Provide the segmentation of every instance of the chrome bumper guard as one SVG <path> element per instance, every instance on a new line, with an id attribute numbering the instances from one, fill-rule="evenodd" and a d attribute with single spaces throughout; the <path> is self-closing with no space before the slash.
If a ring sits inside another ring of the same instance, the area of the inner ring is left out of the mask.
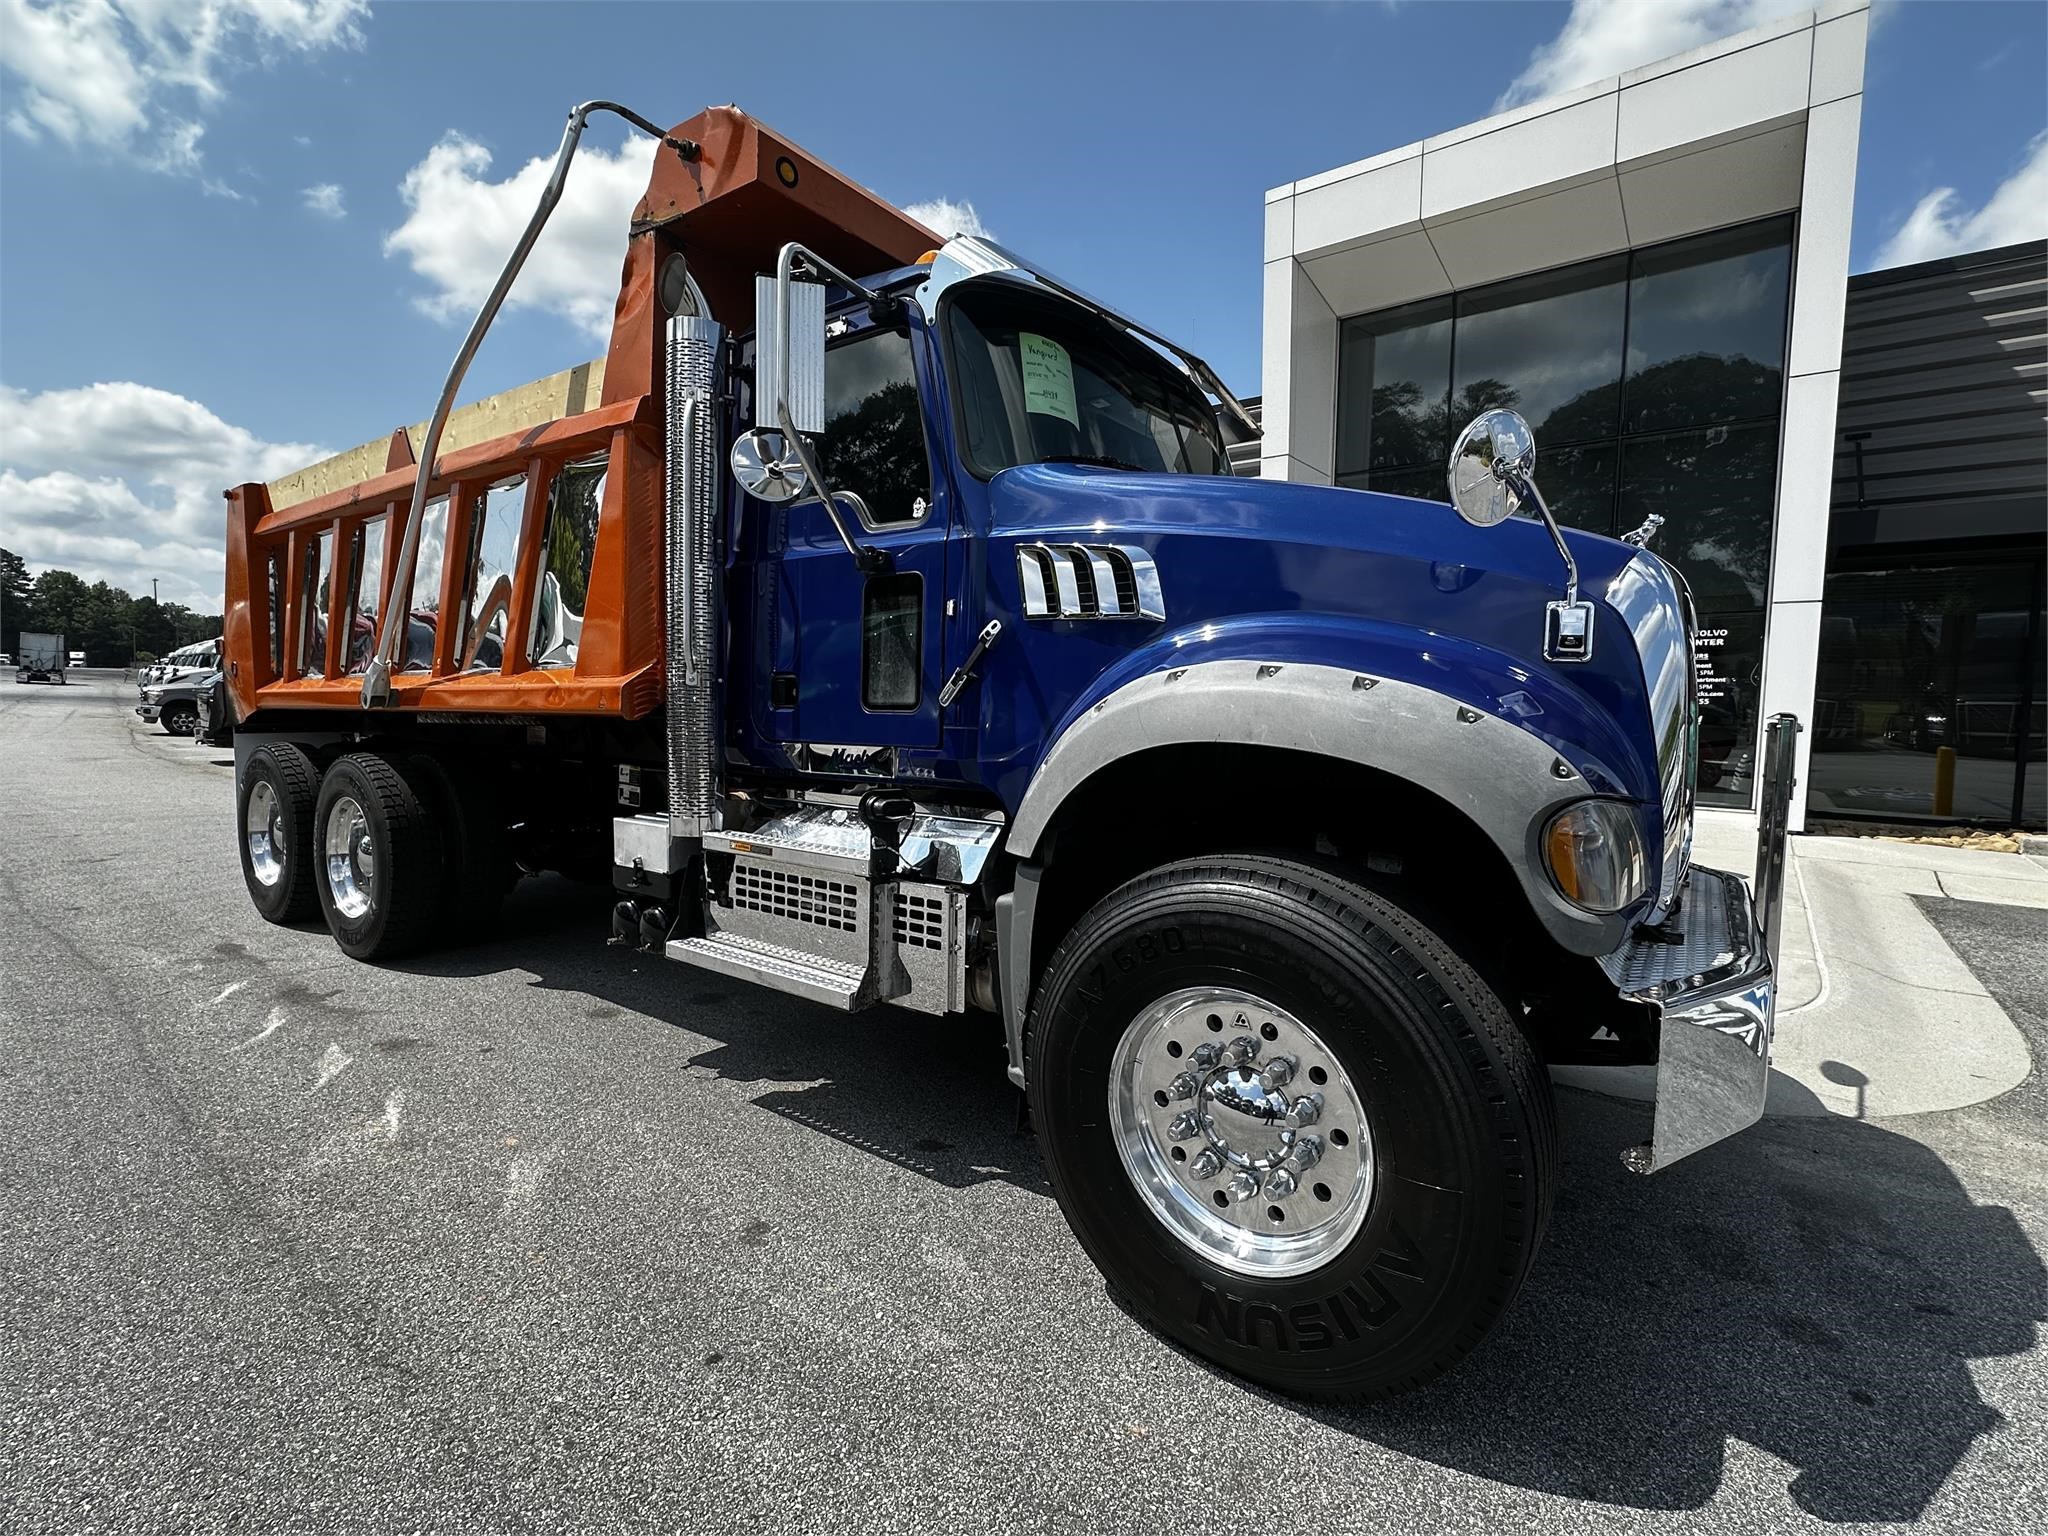
<path id="1" fill-rule="evenodd" d="M 1655 1009 L 1659 1020 L 1659 1051 L 1653 1140 L 1623 1152 L 1624 1165 L 1638 1173 L 1653 1173 L 1760 1120 L 1767 1089 L 1776 992 L 1774 960 L 1778 952 L 1790 803 L 1795 786 L 1797 718 L 1781 713 L 1767 722 L 1756 869 L 1752 889 L 1738 876 L 1701 868 L 1691 871 L 1682 912 L 1684 936 L 1678 944 L 1640 937 L 1600 962 L 1623 997 Z"/>

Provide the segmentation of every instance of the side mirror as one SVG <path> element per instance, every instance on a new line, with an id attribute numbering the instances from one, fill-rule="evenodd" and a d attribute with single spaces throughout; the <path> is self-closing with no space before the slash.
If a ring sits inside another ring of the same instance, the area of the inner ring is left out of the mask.
<path id="1" fill-rule="evenodd" d="M 1535 457 L 1533 434 L 1524 418 L 1510 409 L 1492 409 L 1473 419 L 1460 435 L 1450 457 L 1447 475 L 1451 501 L 1461 517 L 1475 527 L 1493 527 L 1519 511 L 1533 472 Z"/>
<path id="2" fill-rule="evenodd" d="M 756 312 L 757 316 L 755 418 L 759 428 L 791 430 L 815 435 L 824 431 L 825 284 L 794 279 L 786 269 L 774 277 L 756 278 Z M 781 318 L 788 314 L 787 334 L 782 334 Z M 786 404 L 790 420 L 782 421 L 780 413 Z"/>
<path id="3" fill-rule="evenodd" d="M 1535 444 L 1527 421 L 1513 410 L 1495 409 L 1481 413 L 1462 431 L 1453 449 L 1448 468 L 1448 485 L 1454 508 L 1467 523 L 1482 528 L 1498 525 L 1521 510 L 1525 502 L 1532 506 L 1549 531 L 1565 570 L 1564 599 L 1547 603 L 1542 648 L 1545 659 L 1557 662 L 1584 662 L 1591 658 L 1595 612 L 1592 604 L 1578 598 L 1578 566 L 1534 479 Z"/>
<path id="4" fill-rule="evenodd" d="M 781 503 L 802 496 L 808 488 L 808 477 L 799 458 L 790 452 L 782 431 L 757 427 L 736 438 L 731 450 L 730 464 L 735 480 L 748 495 L 772 503 Z"/>

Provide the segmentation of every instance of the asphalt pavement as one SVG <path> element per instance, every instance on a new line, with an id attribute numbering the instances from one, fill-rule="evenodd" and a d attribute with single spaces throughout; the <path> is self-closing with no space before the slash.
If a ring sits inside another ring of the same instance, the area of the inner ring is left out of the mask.
<path id="1" fill-rule="evenodd" d="M 850 1018 L 606 946 L 606 893 L 554 879 L 523 883 L 495 940 L 386 969 L 347 962 L 320 928 L 270 928 L 249 908 L 236 863 L 229 753 L 164 737 L 133 718 L 134 689 L 107 678 L 85 687 L 0 686 L 0 1528 L 10 1530 L 627 1530 L 996 1532 L 1779 1531 L 1864 1519 L 1975 1533 L 2047 1527 L 2048 1112 L 2035 1077 L 1988 1103 L 1888 1120 L 1780 1117 L 1650 1180 L 1626 1174 L 1616 1154 L 1648 1133 L 1645 1105 L 1563 1091 L 1564 1180 L 1545 1250 L 1504 1326 L 1458 1373 L 1370 1412 L 1313 1410 L 1249 1389 L 1160 1343 L 1113 1306 L 1059 1216 L 1005 1080 L 995 1024 L 879 1010 Z M 2044 1058 L 2042 912 L 1940 900 L 1932 920 Z"/>

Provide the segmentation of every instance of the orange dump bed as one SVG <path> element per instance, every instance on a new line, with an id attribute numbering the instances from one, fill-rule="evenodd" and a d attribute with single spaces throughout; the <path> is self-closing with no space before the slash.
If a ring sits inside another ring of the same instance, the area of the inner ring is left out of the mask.
<path id="1" fill-rule="evenodd" d="M 720 323 L 743 330 L 753 324 L 753 277 L 773 270 L 781 246 L 794 239 L 856 275 L 907 264 L 940 242 L 933 232 L 731 106 L 709 109 L 672 130 L 701 148 L 690 163 L 661 148 L 629 231 L 599 407 L 441 455 L 432 472 L 426 515 L 443 559 L 424 547 L 409 603 L 409 666 L 391 677 L 394 709 L 443 712 L 644 716 L 663 695 L 663 323 L 655 282 L 669 256 L 682 253 Z M 367 635 L 387 609 L 417 471 L 406 434 L 394 433 L 385 475 L 277 509 L 261 483 L 228 491 L 225 646 L 228 687 L 242 719 L 259 709 L 358 709 Z M 577 626 L 574 654 L 532 655 L 537 607 L 562 609 L 560 585 L 544 586 L 551 500 L 568 465 L 605 467 Z M 495 579 L 481 558 L 487 520 L 494 547 L 511 552 Z"/>

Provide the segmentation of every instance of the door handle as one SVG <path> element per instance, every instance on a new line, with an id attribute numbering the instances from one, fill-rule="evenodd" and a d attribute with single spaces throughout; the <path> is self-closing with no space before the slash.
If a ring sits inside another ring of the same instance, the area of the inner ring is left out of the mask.
<path id="1" fill-rule="evenodd" d="M 1000 636 L 1004 628 L 1000 619 L 992 619 L 981 630 L 975 644 L 961 664 L 950 676 L 938 696 L 938 707 L 942 711 L 950 705 L 973 677 L 976 669 Z"/>

